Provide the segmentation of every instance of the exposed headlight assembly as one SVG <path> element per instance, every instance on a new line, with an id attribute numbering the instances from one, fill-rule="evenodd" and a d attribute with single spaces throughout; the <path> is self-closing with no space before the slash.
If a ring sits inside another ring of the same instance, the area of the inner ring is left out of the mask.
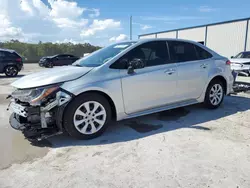
<path id="1" fill-rule="evenodd" d="M 33 89 L 27 90 L 16 90 L 10 95 L 14 98 L 16 98 L 23 102 L 27 102 L 31 104 L 33 106 L 40 105 L 42 101 L 44 101 L 46 98 L 47 97 L 54 92 L 59 89 L 59 85 L 53 85 L 55 86 L 50 86 Z"/>

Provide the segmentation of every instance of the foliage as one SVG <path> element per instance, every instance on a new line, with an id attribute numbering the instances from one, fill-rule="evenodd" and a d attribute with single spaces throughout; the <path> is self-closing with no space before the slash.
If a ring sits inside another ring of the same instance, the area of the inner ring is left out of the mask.
<path id="1" fill-rule="evenodd" d="M 59 54 L 71 54 L 80 57 L 82 57 L 84 53 L 90 53 L 99 49 L 100 49 L 100 47 L 91 45 L 92 44 L 86 43 L 82 44 L 64 43 L 58 44 L 60 43 L 50 43 L 52 42 L 42 43 L 41 41 L 37 44 L 26 43 L 20 42 L 17 40 L 10 40 L 12 41 L 4 42 L 0 42 L 0 48 L 5 48 L 14 50 L 27 60 L 25 61 L 28 62 L 38 62 L 41 57 L 54 55 Z"/>

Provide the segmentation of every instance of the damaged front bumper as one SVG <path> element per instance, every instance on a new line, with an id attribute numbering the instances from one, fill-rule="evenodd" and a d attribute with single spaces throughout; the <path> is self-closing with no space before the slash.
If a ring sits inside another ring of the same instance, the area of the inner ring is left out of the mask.
<path id="1" fill-rule="evenodd" d="M 40 105 L 33 106 L 26 102 L 21 101 L 16 98 L 12 97 L 10 105 L 10 110 L 11 108 L 13 112 L 10 117 L 9 122 L 12 128 L 22 131 L 25 137 L 30 140 L 40 140 L 59 134 L 63 133 L 63 128 L 62 123 L 63 113 L 66 106 L 74 95 L 70 93 L 61 89 L 59 89 L 49 96 L 48 96 L 46 101 Z"/>

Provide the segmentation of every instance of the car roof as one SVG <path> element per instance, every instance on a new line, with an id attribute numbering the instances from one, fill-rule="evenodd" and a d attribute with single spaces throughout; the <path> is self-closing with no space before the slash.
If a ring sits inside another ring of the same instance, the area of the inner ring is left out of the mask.
<path id="1" fill-rule="evenodd" d="M 186 42 L 197 43 L 197 42 L 190 40 L 183 39 L 169 38 L 151 38 L 149 39 L 138 39 L 138 42 L 147 42 L 156 41 L 160 41 L 164 40 L 163 41 L 168 40 L 171 41 L 169 40 L 174 41 Z"/>
<path id="2" fill-rule="evenodd" d="M 12 53 L 17 51 L 10 49 L 6 49 L 0 48 L 0 51 L 11 52 Z"/>

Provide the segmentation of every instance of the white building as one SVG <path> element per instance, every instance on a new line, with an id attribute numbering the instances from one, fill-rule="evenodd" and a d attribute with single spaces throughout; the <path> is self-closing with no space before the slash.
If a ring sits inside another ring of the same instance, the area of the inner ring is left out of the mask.
<path id="1" fill-rule="evenodd" d="M 244 18 L 246 19 L 241 19 L 228 21 L 217 23 L 198 26 L 185 28 L 177 29 L 166 31 L 151 33 L 147 34 L 139 35 L 139 39 L 148 38 L 173 38 L 186 39 L 202 43 L 203 44 L 212 49 L 221 55 L 226 57 L 230 57 L 235 55 L 240 52 L 245 51 L 250 51 L 250 18 Z"/>

